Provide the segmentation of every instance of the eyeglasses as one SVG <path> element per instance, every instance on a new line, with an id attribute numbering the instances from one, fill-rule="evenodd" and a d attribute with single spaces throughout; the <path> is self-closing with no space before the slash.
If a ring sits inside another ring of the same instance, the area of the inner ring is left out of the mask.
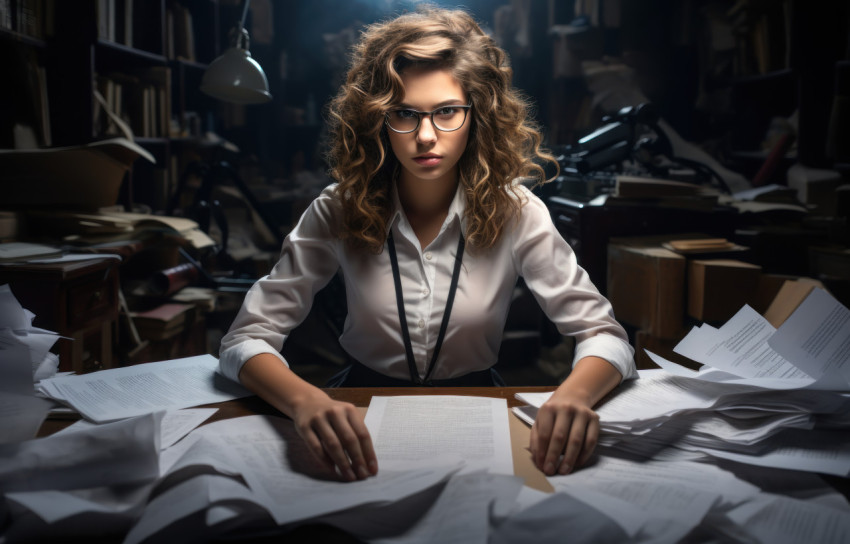
<path id="1" fill-rule="evenodd" d="M 398 109 L 387 112 L 385 116 L 385 123 L 393 132 L 404 134 L 416 131 L 419 127 L 423 116 L 427 115 L 436 129 L 443 132 L 451 132 L 460 129 L 465 122 L 469 110 L 473 105 L 454 105 L 444 106 L 428 112 L 409 109 Z"/>

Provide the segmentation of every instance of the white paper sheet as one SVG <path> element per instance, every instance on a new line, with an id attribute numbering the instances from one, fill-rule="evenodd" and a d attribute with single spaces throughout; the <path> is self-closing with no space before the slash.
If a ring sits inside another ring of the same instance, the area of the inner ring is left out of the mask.
<path id="1" fill-rule="evenodd" d="M 55 368 L 58 364 L 58 358 L 53 354 L 48 353 L 50 349 L 60 337 L 54 332 L 32 326 L 33 313 L 23 308 L 14 295 L 8 285 L 0 285 L 0 368 L 14 362 L 21 365 L 26 360 L 26 366 L 29 372 L 29 381 L 27 385 L 27 391 L 32 392 L 33 375 L 38 371 L 40 380 L 50 368 L 55 374 Z M 0 378 L 0 389 L 7 391 L 11 390 L 12 382 L 5 382 Z"/>
<path id="2" fill-rule="evenodd" d="M 173 472 L 191 464 L 198 451 L 205 452 L 205 463 L 224 473 L 241 474 L 254 493 L 256 501 L 266 507 L 277 523 L 282 524 L 315 517 L 369 503 L 389 503 L 422 491 L 445 481 L 457 470 L 458 466 L 435 469 L 409 468 L 405 471 L 392 471 L 381 468 L 378 475 L 362 481 L 344 482 L 334 473 L 322 467 L 309 451 L 295 429 L 291 420 L 269 416 L 248 416 L 206 424 L 172 448 L 182 449 L 197 441 L 171 468 Z"/>
<path id="3" fill-rule="evenodd" d="M 768 344 L 776 351 L 781 353 L 797 366 L 812 376 L 828 376 L 843 377 L 845 390 L 850 389 L 850 311 L 823 289 L 815 288 L 769 340 Z"/>
<path id="4" fill-rule="evenodd" d="M 762 451 L 755 451 L 750 454 L 698 446 L 693 448 L 713 456 L 738 462 L 766 467 L 814 472 L 845 477 L 850 477 L 850 433 L 818 431 L 789 432 L 776 438 L 777 443 Z"/>
<path id="5" fill-rule="evenodd" d="M 364 420 L 371 435 L 380 467 L 395 470 L 406 470 L 413 466 L 453 465 L 460 461 L 464 462 L 468 471 L 480 470 L 513 475 L 513 466 L 506 399 L 440 395 L 420 396 L 373 397 Z"/>
<path id="6" fill-rule="evenodd" d="M 554 493 L 544 500 L 508 518 L 493 531 L 490 540 L 492 544 L 532 543 L 537 544 L 562 544 L 566 542 L 573 544 L 587 544 L 629 542 L 628 536 L 609 515 L 576 499 L 572 496 L 564 493 Z"/>
<path id="7" fill-rule="evenodd" d="M 47 490 L 65 490 L 151 481 L 159 475 L 158 465 L 159 425 L 162 414 L 157 413 L 113 423 L 78 432 L 40 438 L 20 443 L 0 445 L 0 492 Z"/>
<path id="8" fill-rule="evenodd" d="M 718 329 L 694 328 L 675 346 L 674 351 L 698 362 L 748 378 L 757 378 L 812 379 L 812 377 L 783 357 L 768 344 L 768 339 L 777 331 L 767 320 L 748 305 L 744 305 L 734 316 Z"/>
<path id="9" fill-rule="evenodd" d="M 516 477 L 480 472 L 456 475 L 451 478 L 437 499 L 420 520 L 402 534 L 388 538 L 372 538 L 367 534 L 362 535 L 370 542 L 377 544 L 428 544 L 438 542 L 442 544 L 487 544 L 490 530 L 490 511 L 496 501 L 515 500 L 522 486 L 522 479 Z"/>
<path id="10" fill-rule="evenodd" d="M 146 507 L 140 518 L 134 525 L 124 539 L 123 544 L 136 544 L 156 535 L 155 541 L 173 541 L 186 540 L 187 535 L 171 535 L 160 533 L 168 526 L 195 513 L 208 509 L 217 503 L 228 501 L 242 501 L 251 502 L 255 500 L 253 493 L 243 485 L 232 479 L 217 475 L 202 474 L 170 488 L 153 499 Z M 204 535 L 205 525 L 195 524 L 192 539 L 196 542 L 212 540 L 213 534 Z"/>
<path id="11" fill-rule="evenodd" d="M 170 410 L 164 412 L 160 426 L 160 448 L 165 449 L 173 445 L 212 416 L 218 410 L 214 408 L 196 408 L 192 409 Z M 55 435 L 94 428 L 99 425 L 82 419 L 73 424 L 53 434 Z"/>
<path id="12" fill-rule="evenodd" d="M 0 286 L 0 329 L 8 329 L 13 331 L 20 330 L 25 330 L 31 327 L 33 313 L 25 311 L 11 290 L 9 284 L 4 284 Z"/>
<path id="13" fill-rule="evenodd" d="M 46 395 L 69 404 L 91 421 L 99 423 L 136 416 L 156 411 L 192 407 L 252 395 L 247 389 L 217 373 L 218 362 L 211 354 L 185 358 L 116 368 L 82 375 L 58 377 L 43 381 L 39 384 Z"/>
<path id="14" fill-rule="evenodd" d="M 19 442 L 35 438 L 40 428 L 53 404 L 52 402 L 29 394 L 5 393 L 0 391 L 0 444 L 7 444 Z"/>
<path id="15" fill-rule="evenodd" d="M 765 494 L 760 500 L 745 504 L 731 511 L 726 515 L 759 542 L 769 542 L 773 544 L 795 544 L 803 542 L 809 542 L 821 544 L 845 544 L 850 541 L 850 514 L 845 510 L 839 510 L 800 500 Z"/>
<path id="16" fill-rule="evenodd" d="M 686 462 L 662 462 L 654 461 L 638 462 L 604 456 L 598 458 L 596 463 L 570 475 L 549 477 L 557 492 L 566 493 L 608 515 L 618 523 L 626 533 L 640 541 L 677 542 L 700 524 L 712 508 L 720 504 L 726 507 L 737 505 L 759 494 L 760 489 L 712 465 Z"/>
<path id="17" fill-rule="evenodd" d="M 55 523 L 63 519 L 76 515 L 98 513 L 136 517 L 141 514 L 153 484 L 134 486 L 117 486 L 67 491 L 50 490 L 31 492 L 15 492 L 6 494 L 7 499 L 27 508 L 48 523 Z"/>
<path id="18" fill-rule="evenodd" d="M 648 350 L 645 350 L 650 359 L 662 369 L 673 375 L 721 383 L 748 385 L 770 389 L 799 389 L 830 390 L 834 389 L 834 382 L 830 380 L 814 379 L 810 377 L 798 378 L 786 378 L 769 376 L 750 378 L 745 378 L 735 374 L 706 365 L 697 372 L 670 361 Z"/>
<path id="19" fill-rule="evenodd" d="M 716 495 L 722 498 L 725 504 L 737 504 L 760 493 L 759 488 L 738 478 L 733 474 L 708 463 L 679 462 L 636 461 L 605 456 L 598 458 L 594 464 L 568 475 L 548 477 L 550 482 L 557 491 L 574 485 L 597 486 L 605 486 L 622 482 L 632 482 L 638 484 L 648 484 L 661 482 L 672 485 L 677 485 Z"/>

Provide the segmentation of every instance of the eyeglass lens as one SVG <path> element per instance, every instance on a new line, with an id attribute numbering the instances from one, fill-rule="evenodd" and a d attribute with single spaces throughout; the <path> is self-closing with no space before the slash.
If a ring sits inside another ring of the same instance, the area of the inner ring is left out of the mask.
<path id="1" fill-rule="evenodd" d="M 442 131 L 453 131 L 459 129 L 463 124 L 466 118 L 467 108 L 463 107 L 450 106 L 446 106 L 430 112 L 420 112 L 415 110 L 407 109 L 391 110 L 387 115 L 387 121 L 391 128 L 399 132 L 412 132 L 418 128 L 422 117 L 430 115 L 432 121 L 436 128 Z"/>

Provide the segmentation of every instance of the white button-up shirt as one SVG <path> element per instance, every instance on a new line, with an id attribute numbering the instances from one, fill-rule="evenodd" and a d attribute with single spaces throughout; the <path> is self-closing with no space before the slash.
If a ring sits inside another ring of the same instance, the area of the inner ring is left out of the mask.
<path id="1" fill-rule="evenodd" d="M 634 352 L 622 327 L 615 320 L 610 303 L 599 293 L 584 270 L 578 266 L 573 251 L 557 231 L 542 200 L 522 186 L 526 198 L 518 222 L 507 227 L 500 242 L 485 251 L 467 245 L 448 327 L 432 379 L 446 379 L 489 368 L 496 363 L 515 284 L 521 276 L 545 313 L 562 334 L 577 338 L 574 361 L 593 354 L 610 362 L 626 378 L 635 377 Z M 220 370 L 235 381 L 244 362 L 259 353 L 271 353 L 286 362 L 279 352 L 289 333 L 306 318 L 315 294 L 341 270 L 345 285 L 348 313 L 339 342 L 351 357 L 379 372 L 395 378 L 410 379 L 402 335 L 389 256 L 386 249 L 379 254 L 351 250 L 333 233 L 341 214 L 331 185 L 312 203 L 283 243 L 281 257 L 268 276 L 259 279 L 246 295 L 243 306 L 221 344 Z M 395 212 L 388 227 L 393 229 L 412 350 L 420 376 L 424 378 L 436 341 L 446 304 L 466 200 L 459 189 L 438 235 L 423 251 L 394 192 Z"/>

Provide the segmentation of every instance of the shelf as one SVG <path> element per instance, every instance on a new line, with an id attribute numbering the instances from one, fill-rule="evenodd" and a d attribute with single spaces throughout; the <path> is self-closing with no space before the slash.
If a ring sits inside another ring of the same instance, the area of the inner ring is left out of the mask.
<path id="1" fill-rule="evenodd" d="M 201 71 L 205 71 L 209 65 L 204 63 L 182 59 L 175 59 L 170 61 L 175 67 L 180 68 L 186 68 Z"/>
<path id="2" fill-rule="evenodd" d="M 40 49 L 44 49 L 47 47 L 47 43 L 43 39 L 37 38 L 8 29 L 0 28 L 0 40 L 19 44 Z"/>
<path id="3" fill-rule="evenodd" d="M 168 138 L 162 137 L 138 137 L 134 138 L 135 143 L 136 143 L 144 147 L 165 146 L 169 145 L 170 141 Z"/>
<path id="4" fill-rule="evenodd" d="M 168 64 L 168 60 L 165 56 L 147 51 L 131 47 L 104 39 L 97 39 L 98 55 L 98 59 L 103 55 L 111 56 L 110 60 L 123 63 L 128 62 L 132 62 L 148 64 L 163 65 Z"/>

